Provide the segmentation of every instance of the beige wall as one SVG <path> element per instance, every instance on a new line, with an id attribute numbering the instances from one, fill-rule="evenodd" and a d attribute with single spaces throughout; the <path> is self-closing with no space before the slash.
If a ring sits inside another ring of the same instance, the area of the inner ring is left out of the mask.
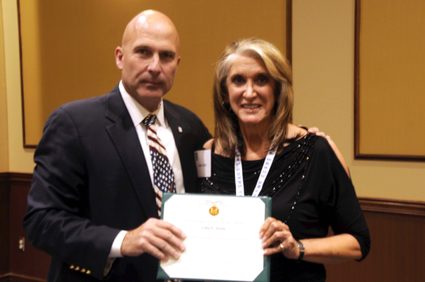
<path id="1" fill-rule="evenodd" d="M 5 83 L 4 50 L 3 24 L 2 17 L 2 8 L 0 4 L 0 172 L 8 171 L 9 162 L 8 149 L 8 137 L 7 110 L 7 106 L 6 87 Z"/>
<path id="2" fill-rule="evenodd" d="M 354 160 L 354 7 L 354 0 L 294 0 L 293 5 L 293 57 L 295 88 L 295 107 L 294 122 L 309 126 L 318 126 L 333 137 L 345 157 L 350 168 L 357 191 L 359 196 L 425 201 L 425 163 L 413 162 L 365 161 Z M 9 154 L 9 172 L 31 172 L 33 167 L 32 158 L 33 151 L 22 149 L 22 127 L 19 70 L 19 57 L 16 2 L 11 0 L 2 0 L 4 26 L 7 99 L 7 115 Z M 0 115 L 0 131 L 4 126 L 4 118 Z M 4 101 L 4 95 L 0 90 L 0 100 Z M 0 142 L 4 142 L 2 133 Z M 207 123 L 212 124 L 209 117 Z"/>
<path id="3" fill-rule="evenodd" d="M 32 160 L 33 150 L 28 150 L 23 148 L 22 126 L 22 116 L 20 82 L 19 59 L 19 39 L 18 30 L 17 7 L 16 1 L 6 0 L 2 0 L 3 33 L 4 37 L 4 57 L 5 83 L 7 106 L 7 129 L 8 157 L 8 161 L 6 161 L 7 171 L 12 172 L 31 172 L 34 166 Z M 2 158 L 2 171 L 3 173 L 4 162 Z M 3 114 L 1 117 L 3 123 Z M 4 137 L 1 136 L 2 142 Z"/>
<path id="4" fill-rule="evenodd" d="M 425 162 L 367 161 L 354 160 L 354 27 L 355 5 L 354 0 L 294 0 L 293 5 L 293 62 L 295 86 L 295 105 L 294 122 L 310 126 L 318 126 L 333 138 L 344 155 L 349 165 L 357 192 L 359 196 L 425 201 Z"/>

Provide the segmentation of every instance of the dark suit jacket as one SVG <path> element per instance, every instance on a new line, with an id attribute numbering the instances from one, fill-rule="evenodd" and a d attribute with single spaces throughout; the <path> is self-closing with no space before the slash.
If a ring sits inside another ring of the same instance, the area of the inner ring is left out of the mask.
<path id="1" fill-rule="evenodd" d="M 32 244 L 52 255 L 48 281 L 95 281 L 102 278 L 105 265 L 113 241 L 120 230 L 130 230 L 139 226 L 151 217 L 158 217 L 152 185 L 146 163 L 135 128 L 117 87 L 115 87 L 109 94 L 64 105 L 51 114 L 46 123 L 42 138 L 36 150 L 34 158 L 37 165 L 34 170 L 33 182 L 28 198 L 28 209 L 24 221 L 24 228 Z M 201 120 L 189 110 L 164 100 L 164 112 L 173 133 L 180 157 L 186 192 L 191 193 L 197 192 L 197 180 L 194 151 L 201 149 L 203 145 L 211 136 Z M 118 258 L 106 278 L 116 281 L 155 281 L 158 264 L 158 260 L 146 253 L 136 258 Z"/>

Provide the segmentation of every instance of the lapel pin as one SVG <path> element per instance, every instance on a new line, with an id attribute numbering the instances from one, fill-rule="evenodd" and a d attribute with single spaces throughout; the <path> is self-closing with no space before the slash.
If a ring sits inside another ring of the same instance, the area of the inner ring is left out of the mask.
<path id="1" fill-rule="evenodd" d="M 183 130 L 179 125 L 178 130 L 181 134 L 183 131 Z"/>

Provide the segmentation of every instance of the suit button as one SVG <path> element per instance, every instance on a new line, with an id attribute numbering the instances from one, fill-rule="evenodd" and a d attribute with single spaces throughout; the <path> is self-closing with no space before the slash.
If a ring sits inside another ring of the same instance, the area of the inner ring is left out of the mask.
<path id="1" fill-rule="evenodd" d="M 73 265 L 72 265 L 68 268 L 73 269 L 76 267 Z"/>
<path id="2" fill-rule="evenodd" d="M 75 266 L 75 271 L 79 271 L 80 269 L 80 267 L 78 265 L 76 268 Z"/>
<path id="3" fill-rule="evenodd" d="M 87 272 L 86 271 L 86 269 L 84 268 L 80 271 L 83 273 Z"/>
<path id="4" fill-rule="evenodd" d="M 90 269 L 89 271 L 88 269 L 86 272 L 87 275 L 90 275 L 91 273 Z"/>

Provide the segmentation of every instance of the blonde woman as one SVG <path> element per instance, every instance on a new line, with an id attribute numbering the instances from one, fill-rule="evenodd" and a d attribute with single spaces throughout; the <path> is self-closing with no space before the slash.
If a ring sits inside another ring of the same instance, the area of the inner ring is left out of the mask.
<path id="1" fill-rule="evenodd" d="M 278 50 L 271 43 L 258 39 L 246 39 L 235 42 L 225 50 L 216 67 L 214 97 L 215 129 L 215 138 L 205 144 L 203 148 L 212 149 L 212 176 L 201 180 L 201 192 L 237 195 L 268 196 L 272 197 L 272 217 L 267 218 L 259 232 L 263 242 L 264 254 L 271 256 L 271 281 L 326 281 L 325 263 L 364 259 L 369 252 L 370 244 L 370 235 L 342 156 L 333 142 L 292 125 L 293 93 L 291 67 Z M 243 184 L 235 184 L 235 169 L 243 173 Z M 262 165 L 267 162 L 273 163 L 267 172 L 267 166 Z M 333 229 L 334 235 L 328 236 L 329 226 Z"/>

